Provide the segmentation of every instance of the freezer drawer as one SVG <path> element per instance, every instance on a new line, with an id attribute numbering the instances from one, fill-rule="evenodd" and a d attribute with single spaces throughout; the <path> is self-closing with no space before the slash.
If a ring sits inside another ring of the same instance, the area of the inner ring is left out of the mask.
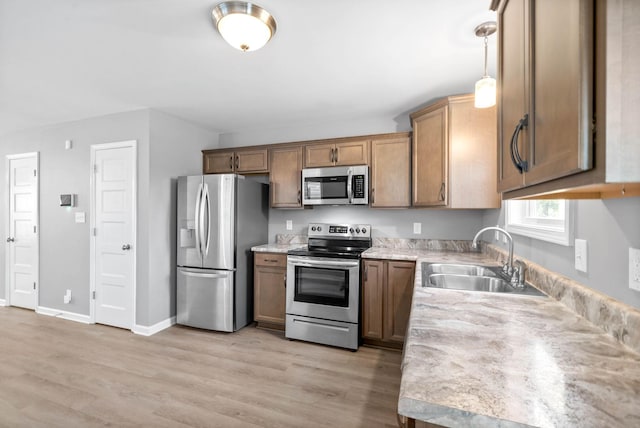
<path id="1" fill-rule="evenodd" d="M 188 326 L 212 330 L 231 332 L 234 331 L 234 272 L 188 268 L 177 268 L 177 323 Z"/>

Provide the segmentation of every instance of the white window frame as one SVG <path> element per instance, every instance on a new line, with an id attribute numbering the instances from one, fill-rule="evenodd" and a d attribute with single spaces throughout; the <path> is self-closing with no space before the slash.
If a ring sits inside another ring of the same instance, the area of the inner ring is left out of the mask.
<path id="1" fill-rule="evenodd" d="M 528 237 L 565 246 L 572 246 L 574 234 L 574 213 L 572 201 L 566 200 L 561 201 L 564 205 L 564 220 L 560 221 L 556 221 L 544 219 L 536 219 L 527 215 L 530 210 L 530 205 L 539 201 L 536 200 L 507 200 L 505 204 L 505 222 L 506 230 L 510 233 Z"/>

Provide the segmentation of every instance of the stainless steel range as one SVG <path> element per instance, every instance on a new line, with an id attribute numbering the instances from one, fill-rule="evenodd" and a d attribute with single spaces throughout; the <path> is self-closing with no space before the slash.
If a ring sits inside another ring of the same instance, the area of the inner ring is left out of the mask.
<path id="1" fill-rule="evenodd" d="M 307 250 L 289 250 L 287 260 L 287 288 L 285 337 L 357 350 L 359 343 L 360 261 L 360 254 L 371 246 L 371 225 L 353 224 L 325 224 L 313 223 L 308 226 L 309 241 Z"/>

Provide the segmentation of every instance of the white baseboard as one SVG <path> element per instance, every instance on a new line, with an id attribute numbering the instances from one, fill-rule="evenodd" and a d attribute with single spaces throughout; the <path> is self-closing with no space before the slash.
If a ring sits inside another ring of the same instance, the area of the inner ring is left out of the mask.
<path id="1" fill-rule="evenodd" d="M 39 306 L 36 309 L 36 313 L 49 316 L 52 316 L 64 319 L 78 322 L 86 324 L 90 324 L 90 316 L 61 310 Z"/>
<path id="2" fill-rule="evenodd" d="M 6 300 L 4 299 L 0 299 L 0 307 L 5 306 L 6 306 Z"/>
<path id="3" fill-rule="evenodd" d="M 174 316 L 155 324 L 151 326 L 147 326 L 135 325 L 131 331 L 135 334 L 146 336 L 150 336 L 170 327 L 176 323 L 176 317 Z"/>

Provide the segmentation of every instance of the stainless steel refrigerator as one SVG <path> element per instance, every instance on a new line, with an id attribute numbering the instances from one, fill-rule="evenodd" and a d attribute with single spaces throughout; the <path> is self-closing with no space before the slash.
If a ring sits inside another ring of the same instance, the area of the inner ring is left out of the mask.
<path id="1" fill-rule="evenodd" d="M 267 243 L 268 236 L 268 185 L 234 174 L 216 174 L 212 175 L 178 177 L 177 227 L 177 323 L 198 328 L 230 332 L 238 330 L 253 321 L 253 268 L 251 246 Z"/>

